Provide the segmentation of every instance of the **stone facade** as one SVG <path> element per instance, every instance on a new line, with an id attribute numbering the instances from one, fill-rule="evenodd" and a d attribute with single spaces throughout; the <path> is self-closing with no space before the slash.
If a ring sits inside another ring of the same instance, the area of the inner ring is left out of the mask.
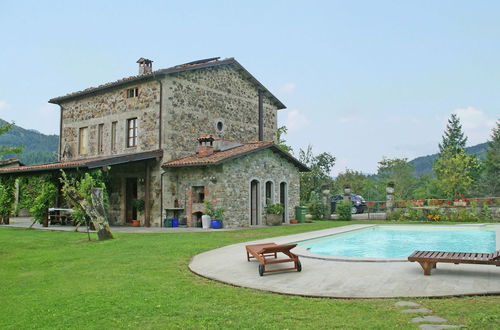
<path id="1" fill-rule="evenodd" d="M 223 66 L 201 70 L 183 72 L 167 77 L 164 81 L 164 136 L 163 144 L 166 152 L 164 160 L 168 161 L 189 155 L 196 151 L 196 140 L 200 134 L 209 134 L 229 140 L 240 141 L 258 141 L 258 89 L 256 85 L 246 80 L 242 74 L 231 67 Z M 264 141 L 274 141 L 277 125 L 277 108 L 268 98 L 264 98 Z M 222 122 L 222 130 L 218 130 L 216 125 Z"/>
<path id="2" fill-rule="evenodd" d="M 266 182 L 271 182 L 271 203 L 276 203 L 280 201 L 280 184 L 285 183 L 285 203 L 287 207 L 285 218 L 286 222 L 295 216 L 294 208 L 299 204 L 299 182 L 298 169 L 287 160 L 268 149 L 265 149 L 231 160 L 220 165 L 172 168 L 166 170 L 164 191 L 168 192 L 165 197 L 166 207 L 173 207 L 176 199 L 185 210 L 188 224 L 196 225 L 196 213 L 204 211 L 204 206 L 196 197 L 193 191 L 200 187 L 204 188 L 204 198 L 213 203 L 215 207 L 222 207 L 225 211 L 224 227 L 250 227 L 250 185 L 253 180 L 259 181 L 259 212 L 258 224 L 265 224 Z"/>
<path id="3" fill-rule="evenodd" d="M 160 88 L 158 82 L 153 81 L 125 86 L 107 92 L 75 99 L 61 104 L 62 117 L 61 152 L 61 161 L 124 154 L 158 149 Z M 136 147 L 128 147 L 126 142 L 127 120 L 133 118 L 138 118 L 138 139 Z M 89 130 L 88 141 L 88 152 L 84 155 L 79 154 L 79 129 L 87 126 Z M 98 128 L 99 124 L 103 124 L 103 153 L 98 152 Z M 126 93 L 128 89 L 138 87 L 139 97 L 127 98 Z M 116 137 L 115 149 L 112 150 L 112 122 L 116 122 Z"/>
<path id="4" fill-rule="evenodd" d="M 74 160 L 128 154 L 163 149 L 163 159 L 147 161 L 149 167 L 151 206 L 151 225 L 158 226 L 166 215 L 164 209 L 173 206 L 175 200 L 186 202 L 190 187 L 196 184 L 207 187 L 209 196 L 226 209 L 229 216 L 228 225 L 246 225 L 248 216 L 248 174 L 260 180 L 284 181 L 288 183 L 289 214 L 293 214 L 293 206 L 298 203 L 298 170 L 286 160 L 263 151 L 268 164 L 276 171 L 270 172 L 254 156 L 250 167 L 248 158 L 234 160 L 219 167 L 203 169 L 178 169 L 175 174 L 162 175 L 161 163 L 176 159 L 195 153 L 197 146 L 196 140 L 200 134 L 208 134 L 234 141 L 258 141 L 259 122 L 258 113 L 258 90 L 263 88 L 237 64 L 228 64 L 176 72 L 157 76 L 152 75 L 93 92 L 56 99 L 52 102 L 60 105 L 62 113 L 60 155 L 60 161 L 65 162 Z M 114 223 L 123 224 L 127 215 L 127 178 L 136 178 L 139 183 L 137 187 L 137 198 L 144 198 L 146 170 L 143 161 L 124 165 L 113 165 L 111 171 L 110 215 Z M 279 101 L 266 91 L 263 98 L 264 118 L 264 140 L 271 141 L 275 139 Z M 137 146 L 127 147 L 128 119 L 137 118 Z M 82 128 L 87 128 L 88 146 L 86 153 L 80 153 L 80 133 Z M 194 212 L 201 211 L 202 205 L 193 205 L 187 214 L 189 218 Z M 129 90 L 137 88 L 137 95 L 129 96 Z M 216 176 L 217 184 L 205 178 Z M 245 180 L 241 175 L 245 167 Z"/>

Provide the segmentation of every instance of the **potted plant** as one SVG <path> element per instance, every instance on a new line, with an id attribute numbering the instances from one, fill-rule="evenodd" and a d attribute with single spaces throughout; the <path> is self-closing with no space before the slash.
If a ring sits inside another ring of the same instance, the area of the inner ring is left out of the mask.
<path id="1" fill-rule="evenodd" d="M 222 222 L 224 218 L 224 209 L 222 208 L 215 208 L 214 211 L 213 218 L 210 222 L 211 228 L 216 229 L 221 229 L 222 227 Z"/>
<path id="2" fill-rule="evenodd" d="M 132 206 L 136 208 L 137 212 L 143 212 L 145 207 L 145 203 L 144 200 L 140 199 L 134 199 L 132 203 Z M 140 227 L 141 220 L 132 220 L 132 226 L 135 227 Z"/>
<path id="3" fill-rule="evenodd" d="M 202 216 L 202 228 L 205 229 L 209 229 L 210 227 L 210 220 L 214 217 L 215 213 L 215 210 L 213 206 L 209 201 L 205 200 L 205 208 L 204 213 Z"/>
<path id="4" fill-rule="evenodd" d="M 276 203 L 274 204 L 270 204 L 266 206 L 266 224 L 275 226 L 277 225 L 281 225 L 282 223 L 283 216 L 284 212 L 284 206 L 280 203 Z"/>

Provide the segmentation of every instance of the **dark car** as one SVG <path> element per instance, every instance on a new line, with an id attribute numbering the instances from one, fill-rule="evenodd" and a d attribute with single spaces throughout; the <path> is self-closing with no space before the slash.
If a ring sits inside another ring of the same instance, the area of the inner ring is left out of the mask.
<path id="1" fill-rule="evenodd" d="M 366 202 L 362 196 L 354 194 L 351 194 L 350 198 L 352 203 L 351 214 L 363 213 L 367 208 Z M 336 208 L 336 204 L 341 201 L 342 201 L 344 196 L 341 194 L 336 194 L 331 197 L 331 212 L 334 213 Z"/>

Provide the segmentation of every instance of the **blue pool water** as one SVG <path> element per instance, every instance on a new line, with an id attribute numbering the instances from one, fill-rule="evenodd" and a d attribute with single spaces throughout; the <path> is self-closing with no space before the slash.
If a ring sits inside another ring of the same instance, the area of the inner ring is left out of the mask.
<path id="1" fill-rule="evenodd" d="M 491 253 L 496 250 L 496 233 L 490 230 L 427 228 L 414 230 L 409 228 L 373 227 L 368 229 L 357 230 L 341 234 L 337 234 L 305 241 L 299 243 L 300 247 L 308 248 L 313 253 L 334 256 L 378 258 L 407 258 L 414 250 L 423 250 Z"/>

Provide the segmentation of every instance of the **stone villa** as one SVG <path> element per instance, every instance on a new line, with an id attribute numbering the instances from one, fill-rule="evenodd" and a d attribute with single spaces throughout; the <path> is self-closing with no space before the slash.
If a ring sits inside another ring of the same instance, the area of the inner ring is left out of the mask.
<path id="1" fill-rule="evenodd" d="M 299 202 L 299 171 L 309 171 L 306 166 L 274 144 L 277 127 L 277 111 L 286 107 L 240 64 L 234 59 L 211 58 L 154 71 L 150 60 L 142 58 L 137 61 L 140 74 L 52 99 L 48 102 L 60 105 L 60 128 L 59 163 L 1 169 L 0 174 L 34 174 L 48 171 L 93 169 L 110 167 L 110 222 L 116 224 L 126 224 L 133 219 L 141 219 L 146 226 L 161 226 L 164 218 L 176 216 L 186 220 L 187 226 L 199 226 L 205 200 L 225 209 L 224 227 L 260 225 L 264 223 L 266 203 L 282 202 L 285 206 L 284 223 L 294 216 L 294 208 Z M 135 198 L 144 200 L 145 210 L 139 213 L 132 203 Z"/>

